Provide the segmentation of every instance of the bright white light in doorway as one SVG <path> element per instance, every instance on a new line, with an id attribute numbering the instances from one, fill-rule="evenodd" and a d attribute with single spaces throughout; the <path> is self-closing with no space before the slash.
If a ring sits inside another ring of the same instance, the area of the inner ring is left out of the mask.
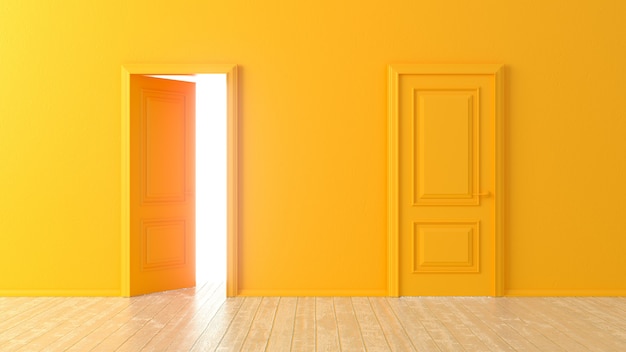
<path id="1" fill-rule="evenodd" d="M 227 175 L 226 106 L 226 74 L 201 74 L 197 76 L 196 95 L 196 245 L 196 278 L 198 283 L 217 280 L 225 281 L 226 265 L 226 223 Z"/>

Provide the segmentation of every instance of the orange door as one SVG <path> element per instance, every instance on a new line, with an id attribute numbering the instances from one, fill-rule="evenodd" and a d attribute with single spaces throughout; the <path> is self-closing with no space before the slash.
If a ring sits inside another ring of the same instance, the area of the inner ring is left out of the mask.
<path id="1" fill-rule="evenodd" d="M 131 75 L 130 84 L 130 261 L 130 294 L 134 295 L 195 286 L 195 83 L 167 80 L 138 75 Z"/>
<path id="2" fill-rule="evenodd" d="M 466 72 L 445 72 L 431 71 L 432 67 L 417 67 L 416 73 L 398 75 L 397 87 L 399 187 L 398 201 L 399 295 L 495 295 L 496 201 L 496 81 L 494 73 Z"/>

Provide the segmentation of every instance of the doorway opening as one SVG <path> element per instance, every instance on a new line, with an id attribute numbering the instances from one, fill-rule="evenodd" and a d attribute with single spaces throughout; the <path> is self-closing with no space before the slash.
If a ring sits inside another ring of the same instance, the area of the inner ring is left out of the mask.
<path id="1" fill-rule="evenodd" d="M 224 281 L 226 277 L 226 208 L 227 194 L 226 187 L 227 181 L 226 100 L 226 74 L 201 74 L 196 76 L 196 226 L 196 280 L 197 284 L 208 281 Z"/>
<path id="2" fill-rule="evenodd" d="M 130 102 L 130 81 L 132 75 L 140 75 L 196 82 L 196 240 L 196 281 L 198 285 L 208 281 L 226 281 L 226 296 L 237 296 L 238 171 L 237 80 L 237 66 L 228 64 L 131 64 L 122 66 L 122 95 L 121 172 L 122 176 L 121 211 L 121 296 L 130 296 L 132 281 L 130 273 L 131 265 L 130 199 L 130 123 L 131 119 Z"/>
<path id="3" fill-rule="evenodd" d="M 227 161 L 227 124 L 227 97 L 226 74 L 213 74 L 177 75 L 149 75 L 150 77 L 195 83 L 196 91 L 195 119 L 196 151 L 195 155 L 196 179 L 195 235 L 196 239 L 196 284 L 200 285 L 206 282 L 223 282 L 226 278 L 226 245 Z"/>

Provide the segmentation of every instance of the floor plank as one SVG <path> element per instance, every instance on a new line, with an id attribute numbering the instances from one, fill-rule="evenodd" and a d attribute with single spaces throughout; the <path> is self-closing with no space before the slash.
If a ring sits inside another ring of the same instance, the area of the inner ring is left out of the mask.
<path id="1" fill-rule="evenodd" d="M 355 314 L 353 305 L 350 297 L 336 297 L 332 299 L 335 309 L 340 346 L 342 351 L 364 351 L 365 347 L 361 333 L 358 321 Z"/>
<path id="2" fill-rule="evenodd" d="M 624 337 L 626 333 L 626 310 L 621 310 L 617 304 L 610 304 L 611 300 L 604 298 L 576 298 L 574 302 L 586 311 L 584 313 L 598 325 L 609 332 L 616 337 Z"/>
<path id="3" fill-rule="evenodd" d="M 297 304 L 295 316 L 293 337 L 292 342 L 292 351 L 316 351 L 316 322 L 315 303 L 316 305 L 315 297 L 299 297 L 297 300 Z"/>
<path id="4" fill-rule="evenodd" d="M 536 303 L 535 308 L 538 312 L 544 315 L 544 319 L 560 331 L 564 332 L 570 339 L 577 342 L 587 350 L 593 350 L 610 351 L 616 348 L 607 343 L 610 341 L 609 336 L 604 330 L 596 328 L 587 321 L 588 317 L 580 313 L 577 307 L 571 303 L 571 298 L 543 298 L 532 301 Z M 593 340 L 593 344 L 588 343 Z"/>
<path id="5" fill-rule="evenodd" d="M 16 351 L 25 351 L 42 350 L 59 343 L 61 338 L 73 332 L 78 327 L 87 323 L 87 320 L 96 315 L 101 308 L 105 310 L 109 308 L 105 305 L 106 299 L 100 298 L 77 298 L 75 304 L 83 309 L 81 310 L 72 310 L 67 314 L 57 314 L 48 320 L 52 323 L 46 328 L 42 329 L 38 335 L 26 343 L 23 348 Z M 52 310 L 46 313 L 54 313 Z M 7 350 L 10 347 L 6 346 Z"/>
<path id="6" fill-rule="evenodd" d="M 28 322 L 33 328 L 26 330 L 21 330 L 16 327 L 5 332 L 5 337 L 9 337 L 9 339 L 3 346 L 4 349 L 11 350 L 16 350 L 23 346 L 31 346 L 35 341 L 35 347 L 38 339 L 48 331 L 54 329 L 61 323 L 58 319 L 58 316 L 71 306 L 71 302 L 65 301 L 59 298 L 52 299 L 56 303 L 46 310 L 30 316 Z"/>
<path id="7" fill-rule="evenodd" d="M 360 327 L 362 337 L 367 351 L 389 351 L 390 347 L 386 339 L 379 322 L 368 298 L 366 297 L 354 297 L 352 300 L 356 317 Z"/>
<path id="8" fill-rule="evenodd" d="M 405 300 L 411 310 L 410 314 L 413 316 L 418 317 L 426 330 L 435 342 L 440 350 L 445 351 L 454 351 L 463 350 L 463 348 L 442 322 L 437 319 L 424 302 L 424 297 L 406 297 Z"/>
<path id="9" fill-rule="evenodd" d="M 466 302 L 465 307 L 479 319 L 483 320 L 484 323 L 488 325 L 497 333 L 499 337 L 516 350 L 533 351 L 540 351 L 538 347 L 524 337 L 515 329 L 507 323 L 510 318 L 507 314 L 507 311 L 497 304 L 497 300 L 490 298 L 480 297 L 476 299 Z"/>
<path id="10" fill-rule="evenodd" d="M 38 319 L 47 317 L 49 311 L 54 311 L 55 307 L 63 300 L 59 298 L 42 298 L 33 298 L 32 302 L 24 301 L 25 308 L 7 309 L 7 313 L 2 312 L 3 322 L 0 326 L 0 345 L 5 346 L 11 346 L 16 349 L 27 344 L 17 339 L 18 336 L 31 330 L 30 329 L 24 330 L 22 326 L 30 326 L 36 329 Z M 19 301 L 11 297 L 5 300 L 14 302 L 13 307 L 19 307 L 18 303 Z"/>
<path id="11" fill-rule="evenodd" d="M 440 350 L 433 338 L 425 328 L 422 323 L 421 318 L 411 314 L 411 309 L 408 305 L 405 299 L 388 298 L 388 303 L 403 326 L 408 336 L 411 340 L 413 345 L 419 351 L 438 351 Z"/>
<path id="12" fill-rule="evenodd" d="M 376 315 L 386 339 L 390 347 L 394 351 L 416 351 L 403 326 L 398 320 L 396 316 L 384 297 L 375 297 L 369 299 L 373 310 Z"/>
<path id="13" fill-rule="evenodd" d="M 461 297 L 453 298 L 449 298 L 455 300 L 449 305 L 450 309 L 463 321 L 466 326 L 474 332 L 488 348 L 489 350 L 496 351 L 515 351 L 515 349 L 504 340 L 494 331 L 493 327 L 481 320 L 468 310 L 466 306 L 472 302 L 475 298 L 470 298 L 469 301 L 465 301 L 465 297 Z"/>
<path id="14" fill-rule="evenodd" d="M 214 317 L 216 313 L 224 303 L 225 297 L 225 287 L 221 284 L 210 283 L 210 284 L 202 286 L 197 294 L 193 295 L 193 291 L 187 291 L 192 295 L 189 297 L 185 296 L 185 308 L 182 309 L 165 325 L 163 333 L 159 334 L 144 347 L 145 350 L 174 351 L 187 351 L 192 348 L 197 339 L 202 335 L 207 325 L 207 317 Z"/>
<path id="15" fill-rule="evenodd" d="M 454 336 L 455 340 L 467 350 L 474 351 L 491 351 L 492 349 L 484 343 L 480 337 L 470 328 L 470 324 L 452 308 L 459 303 L 452 297 L 430 297 L 423 299 L 423 301 L 435 318 L 439 320 L 450 332 Z"/>
<path id="16" fill-rule="evenodd" d="M 206 283 L 195 288 L 182 290 L 178 290 L 179 295 L 170 297 L 176 300 L 176 305 L 170 308 L 171 313 L 160 321 L 161 328 L 159 332 L 147 341 L 143 348 L 145 350 L 166 350 L 172 346 L 176 347 L 182 341 L 187 344 L 195 342 L 189 338 L 195 338 L 200 335 L 205 326 L 204 322 L 200 322 L 205 318 L 198 318 L 202 314 L 210 314 L 215 305 L 221 305 L 225 296 L 223 292 L 224 286 L 220 283 Z"/>
<path id="17" fill-rule="evenodd" d="M 201 334 L 194 342 L 191 351 L 212 351 L 216 349 L 235 318 L 245 299 L 246 298 L 229 298 L 223 302 L 215 314 L 206 325 Z M 174 343 L 169 350 L 172 351 L 186 351 L 181 343 Z M 193 339 L 189 337 L 188 341 L 193 341 Z"/>
<path id="18" fill-rule="evenodd" d="M 267 346 L 267 351 L 277 352 L 290 351 L 291 349 L 293 339 L 295 319 L 297 303 L 297 298 L 293 297 L 280 297 L 276 313 L 274 318 L 274 322 Z"/>
<path id="19" fill-rule="evenodd" d="M 123 298 L 99 298 L 98 303 L 93 310 L 85 311 L 81 309 L 77 311 L 84 317 L 78 320 L 73 320 L 66 316 L 60 317 L 72 326 L 71 330 L 57 340 L 51 343 L 47 348 L 51 351 L 65 351 L 70 349 L 75 345 L 82 343 L 86 343 L 93 345 L 97 340 L 92 334 L 102 325 L 107 321 L 116 315 L 131 304 L 130 300 Z"/>
<path id="20" fill-rule="evenodd" d="M 246 297 L 244 300 L 240 308 L 237 312 L 226 332 L 215 351 L 240 351 L 253 323 L 254 318 L 260 305 L 262 298 L 258 297 Z"/>
<path id="21" fill-rule="evenodd" d="M 586 351 L 586 348 L 575 341 L 558 329 L 553 326 L 543 317 L 541 312 L 529 308 L 534 305 L 534 301 L 542 299 L 543 298 L 530 298 L 526 299 L 527 306 L 519 306 L 516 302 L 517 298 L 508 298 L 504 299 L 498 299 L 497 303 L 505 309 L 511 312 L 513 316 L 517 316 L 529 326 L 545 337 L 539 337 L 535 335 L 535 338 L 526 337 L 540 347 L 542 345 L 536 341 L 545 339 L 554 342 L 550 350 L 557 351 Z M 528 334 L 528 329 L 525 333 Z"/>
<path id="22" fill-rule="evenodd" d="M 252 323 L 250 330 L 244 341 L 244 343 L 241 350 L 253 352 L 266 350 L 269 338 L 274 324 L 274 320 L 280 299 L 277 297 L 263 297 Z"/>
<path id="23" fill-rule="evenodd" d="M 138 304 L 129 306 L 130 309 L 124 311 L 124 313 L 117 316 L 113 319 L 111 324 L 107 324 L 108 328 L 104 330 L 103 339 L 95 346 L 90 350 L 97 352 L 105 352 L 119 350 L 123 350 L 121 346 L 138 331 L 139 331 L 155 317 L 166 305 L 167 299 L 167 295 L 161 293 L 150 295 L 145 300 L 138 297 L 132 298 Z"/>
<path id="24" fill-rule="evenodd" d="M 337 321 L 332 297 L 315 297 L 316 336 L 316 351 L 326 352 L 339 351 L 340 349 Z"/>
<path id="25" fill-rule="evenodd" d="M 120 346 L 120 350 L 136 351 L 140 350 L 165 328 L 165 327 L 170 321 L 184 306 L 188 304 L 188 296 L 183 292 L 179 291 L 177 292 L 171 292 L 167 294 L 167 300 L 163 303 L 164 307 L 153 316 L 148 318 L 144 325 L 140 328 Z"/>

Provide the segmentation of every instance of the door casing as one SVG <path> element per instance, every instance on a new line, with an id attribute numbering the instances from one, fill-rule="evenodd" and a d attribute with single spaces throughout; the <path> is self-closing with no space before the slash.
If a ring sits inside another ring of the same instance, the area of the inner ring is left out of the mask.
<path id="1" fill-rule="evenodd" d="M 130 296 L 130 75 L 135 74 L 158 75 L 225 74 L 227 82 L 227 238 L 226 293 L 228 297 L 238 295 L 238 278 L 237 258 L 238 248 L 238 193 L 239 177 L 238 162 L 239 158 L 237 87 L 237 65 L 231 64 L 127 64 L 122 66 L 121 75 L 122 88 L 121 121 L 121 262 L 121 296 Z"/>
<path id="2" fill-rule="evenodd" d="M 500 64 L 393 64 L 388 67 L 388 202 L 387 210 L 388 220 L 387 236 L 388 248 L 388 273 L 387 288 L 388 296 L 399 297 L 399 198 L 399 122 L 400 116 L 398 108 L 399 84 L 402 75 L 423 74 L 441 75 L 452 74 L 470 74 L 493 75 L 495 82 L 495 116 L 494 139 L 495 153 L 493 159 L 495 163 L 494 172 L 495 185 L 494 194 L 495 200 L 494 229 L 495 291 L 495 296 L 502 296 L 504 291 L 504 241 L 505 219 L 505 173 L 504 161 L 505 145 L 504 137 L 505 133 L 504 114 L 504 67 Z"/>

